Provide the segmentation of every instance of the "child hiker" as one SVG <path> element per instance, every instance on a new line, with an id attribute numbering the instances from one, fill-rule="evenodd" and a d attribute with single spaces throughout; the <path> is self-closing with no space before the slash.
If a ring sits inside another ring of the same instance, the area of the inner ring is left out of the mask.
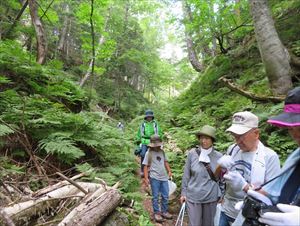
<path id="1" fill-rule="evenodd" d="M 168 180 L 172 175 L 171 170 L 162 147 L 163 144 L 161 138 L 157 135 L 153 135 L 150 139 L 149 149 L 146 154 L 143 162 L 144 168 L 144 182 L 146 186 L 151 185 L 152 195 L 152 202 L 154 214 L 154 218 L 156 222 L 162 222 L 163 218 L 168 219 L 172 219 L 172 215 L 168 211 L 168 201 L 169 193 Z M 159 197 L 161 193 L 161 210 L 159 207 Z"/>

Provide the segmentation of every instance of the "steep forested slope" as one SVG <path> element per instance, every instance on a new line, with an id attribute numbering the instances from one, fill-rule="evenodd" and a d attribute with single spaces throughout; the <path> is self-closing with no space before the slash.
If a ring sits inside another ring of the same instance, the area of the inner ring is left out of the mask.
<path id="1" fill-rule="evenodd" d="M 267 99 L 273 96 L 270 87 L 257 45 L 254 32 L 250 31 L 241 38 L 242 42 L 231 49 L 225 54 L 221 54 L 207 61 L 207 67 L 198 76 L 196 81 L 170 105 L 169 111 L 164 119 L 169 130 L 178 141 L 178 145 L 183 149 L 188 148 L 196 142 L 193 132 L 197 130 L 202 126 L 206 124 L 210 124 L 216 126 L 218 135 L 217 146 L 221 151 L 225 151 L 226 149 L 233 140 L 225 131 L 229 126 L 231 122 L 231 117 L 234 112 L 248 110 L 258 115 L 260 119 L 261 139 L 262 141 L 273 148 L 280 156 L 282 161 L 286 158 L 287 154 L 295 148 L 295 145 L 288 136 L 286 130 L 279 130 L 274 128 L 266 123 L 267 118 L 280 112 L 282 108 L 283 101 L 278 100 L 272 101 Z M 299 26 L 294 26 L 296 20 L 299 20 L 299 14 L 295 7 L 300 4 L 294 1 L 289 7 L 282 9 L 281 14 L 277 16 L 275 24 L 281 39 L 284 44 L 290 51 L 292 55 L 299 57 Z M 255 96 L 262 96 L 267 98 L 259 101 L 252 98 L 243 96 L 228 88 L 222 80 L 224 78 L 229 79 L 238 89 L 249 92 Z M 298 66 L 293 69 L 294 71 L 293 81 L 295 86 L 299 85 L 299 70 Z M 279 8 L 273 8 L 274 15 L 277 15 Z"/>

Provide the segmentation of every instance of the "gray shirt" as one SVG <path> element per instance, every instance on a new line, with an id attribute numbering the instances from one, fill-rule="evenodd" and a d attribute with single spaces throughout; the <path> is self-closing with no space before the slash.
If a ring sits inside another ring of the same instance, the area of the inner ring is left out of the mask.
<path id="1" fill-rule="evenodd" d="M 169 179 L 167 171 L 165 167 L 165 161 L 167 161 L 167 159 L 163 151 L 162 150 L 156 151 L 151 150 L 151 147 L 146 153 L 145 157 L 142 164 L 148 166 L 149 164 L 149 156 L 151 156 L 150 166 L 149 173 L 150 178 L 154 178 L 154 179 L 162 181 L 166 181 Z M 152 153 L 149 155 L 150 151 Z"/>
<path id="2" fill-rule="evenodd" d="M 207 170 L 202 162 L 199 162 L 199 156 L 196 151 L 195 147 L 188 152 L 188 154 L 184 169 L 184 173 L 182 179 L 182 195 L 186 197 L 189 202 L 196 203 L 207 203 L 217 201 L 221 195 L 220 189 L 218 183 L 212 180 Z M 210 166 L 213 173 L 216 169 L 218 159 L 223 155 L 219 152 L 214 150 L 209 154 L 210 162 Z"/>
<path id="3" fill-rule="evenodd" d="M 256 152 L 242 152 L 237 145 L 232 153 L 232 158 L 234 162 L 235 169 L 244 177 L 247 182 L 251 184 L 251 173 L 253 161 L 256 156 Z M 239 211 L 234 208 L 236 203 L 243 200 L 246 194 L 243 190 L 239 191 L 233 190 L 230 184 L 226 184 L 226 190 L 224 198 L 224 202 L 222 206 L 223 210 L 229 217 L 236 218 Z M 264 146 L 263 150 L 265 154 L 264 158 L 265 162 L 264 182 L 265 182 L 276 176 L 280 169 L 280 164 L 278 156 L 273 150 Z M 231 150 L 235 145 L 233 145 L 228 148 L 228 155 Z"/>

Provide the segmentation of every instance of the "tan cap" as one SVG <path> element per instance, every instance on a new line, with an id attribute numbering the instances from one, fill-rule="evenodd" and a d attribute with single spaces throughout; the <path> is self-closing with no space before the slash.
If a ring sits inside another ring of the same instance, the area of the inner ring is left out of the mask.
<path id="1" fill-rule="evenodd" d="M 245 112 L 239 112 L 234 114 L 232 118 L 232 125 L 225 131 L 228 131 L 236 134 L 241 135 L 247 132 L 253 128 L 258 128 L 258 123 L 259 121 L 257 116 L 252 113 L 248 111 L 243 111 Z"/>

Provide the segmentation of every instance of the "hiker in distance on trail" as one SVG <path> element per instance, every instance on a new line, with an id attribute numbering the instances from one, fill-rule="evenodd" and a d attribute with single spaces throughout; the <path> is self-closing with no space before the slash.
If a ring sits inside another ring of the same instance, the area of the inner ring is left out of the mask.
<path id="1" fill-rule="evenodd" d="M 143 168 L 144 168 L 143 164 L 142 164 L 148 149 L 148 146 L 150 142 L 150 137 L 153 135 L 158 135 L 162 140 L 162 135 L 163 135 L 162 131 L 157 122 L 154 118 L 154 112 L 150 109 L 145 111 L 144 121 L 140 124 L 136 137 L 136 144 L 139 145 L 138 149 L 138 153 L 135 153 L 140 156 L 141 160 L 140 165 L 141 163 L 141 172 L 140 172 L 142 179 L 144 176 L 144 172 Z"/>
<path id="2" fill-rule="evenodd" d="M 122 132 L 124 132 L 124 124 L 123 123 L 119 121 L 117 125 L 117 128 Z"/>

